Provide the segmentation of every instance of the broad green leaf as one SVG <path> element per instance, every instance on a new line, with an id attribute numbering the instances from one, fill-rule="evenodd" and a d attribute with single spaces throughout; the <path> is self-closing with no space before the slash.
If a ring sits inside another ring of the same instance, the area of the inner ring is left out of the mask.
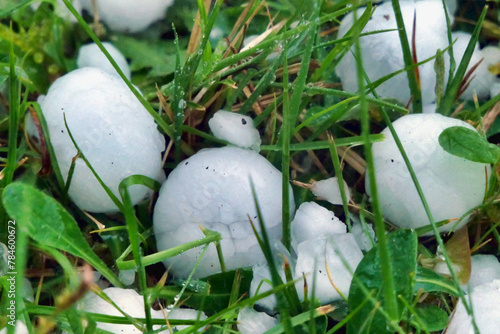
<path id="1" fill-rule="evenodd" d="M 56 200 L 37 189 L 24 183 L 17 182 L 11 184 L 4 189 L 2 196 L 2 201 L 7 212 L 18 224 L 27 228 L 29 236 L 40 244 L 48 246 L 65 251 L 86 261 L 105 276 L 113 285 L 120 287 L 123 285 L 102 260 L 95 254 L 87 243 L 73 217 Z"/>
<path id="2" fill-rule="evenodd" d="M 379 334 L 388 333 L 393 333 L 394 331 L 389 325 L 389 321 L 381 311 L 385 303 L 382 291 L 382 275 L 378 245 L 365 255 L 359 264 L 355 272 L 350 288 L 348 301 L 351 312 L 366 300 L 370 293 L 372 299 L 367 302 L 351 319 L 348 323 L 347 328 L 348 333 L 375 333 Z M 396 294 L 400 296 L 405 300 L 410 303 L 413 295 L 413 288 L 417 266 L 417 236 L 414 231 L 401 229 L 389 234 L 387 240 L 393 273 L 396 284 Z M 398 302 L 398 316 L 402 317 L 404 306 L 402 302 Z M 374 305 L 380 303 L 382 307 Z"/>
<path id="3" fill-rule="evenodd" d="M 422 329 L 422 324 L 425 329 L 432 332 L 436 331 L 440 331 L 444 329 L 447 325 L 449 320 L 448 314 L 442 309 L 435 305 L 420 305 L 415 308 L 416 314 L 412 315 L 410 321 L 414 327 L 418 329 Z"/>
<path id="4" fill-rule="evenodd" d="M 474 130 L 459 126 L 455 126 L 446 129 L 439 135 L 439 143 L 443 149 L 449 153 L 466 159 L 471 161 L 483 163 L 496 163 L 500 157 L 500 147 L 490 143 L 477 132 Z"/>
<path id="5" fill-rule="evenodd" d="M 438 274 L 432 270 L 422 267 L 417 268 L 415 284 L 413 288 L 415 294 L 421 290 L 424 292 L 443 292 L 458 297 L 458 292 L 453 282 L 453 281 Z"/>
<path id="6" fill-rule="evenodd" d="M 141 40 L 128 36 L 120 35 L 117 39 L 113 41 L 114 43 L 126 57 L 131 60 L 130 66 L 132 71 L 135 71 L 147 68 L 151 69 L 149 73 L 150 76 L 164 76 L 173 73 L 175 69 L 176 57 L 174 44 L 164 42 Z M 185 49 L 182 52 L 182 63 L 185 56 Z"/>

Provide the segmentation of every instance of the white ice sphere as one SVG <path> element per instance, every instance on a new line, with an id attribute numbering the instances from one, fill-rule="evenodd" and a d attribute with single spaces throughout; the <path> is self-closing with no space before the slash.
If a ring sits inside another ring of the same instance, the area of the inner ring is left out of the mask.
<path id="1" fill-rule="evenodd" d="M 467 284 L 462 286 L 462 287 L 465 292 L 472 291 L 476 287 L 483 284 L 491 282 L 494 280 L 500 280 L 500 264 L 497 258 L 493 255 L 474 255 L 471 259 L 471 275 L 469 280 Z"/>
<path id="2" fill-rule="evenodd" d="M 238 312 L 237 322 L 238 320 L 237 328 L 241 334 L 254 334 L 263 333 L 276 326 L 280 322 L 275 318 L 270 316 L 263 312 L 256 312 L 253 308 L 249 307 L 245 307 Z"/>
<path id="3" fill-rule="evenodd" d="M 110 29 L 115 31 L 135 33 L 144 30 L 153 23 L 165 17 L 167 8 L 173 4 L 174 0 L 143 0 L 139 1 L 135 0 L 96 0 L 99 17 Z M 83 8 L 92 14 L 92 0 L 82 0 Z"/>
<path id="4" fill-rule="evenodd" d="M 68 127 L 81 150 L 104 183 L 120 198 L 118 187 L 122 179 L 135 174 L 144 175 L 154 179 L 161 180 L 163 172 L 161 158 L 161 153 L 165 148 L 164 138 L 159 132 L 153 119 L 120 78 L 95 68 L 84 68 L 73 71 L 58 79 L 52 84 L 45 98 L 39 100 L 46 122 L 61 174 L 66 182 L 72 160 L 78 153 L 70 138 L 64 122 L 65 115 Z M 82 159 L 77 159 L 69 190 L 69 196 L 80 209 L 92 212 L 112 212 L 118 209 Z M 134 185 L 129 188 L 132 202 L 136 204 L 152 191 L 142 185 Z"/>
<path id="5" fill-rule="evenodd" d="M 369 251 L 373 246 L 375 239 L 375 233 L 372 225 L 368 224 L 363 225 L 360 220 L 353 218 L 356 216 L 351 215 L 352 226 L 351 231 L 358 245 L 362 251 Z"/>
<path id="6" fill-rule="evenodd" d="M 328 276 L 327 267 L 331 274 L 334 283 L 338 290 L 347 298 L 352 277 L 352 274 L 363 257 L 364 256 L 351 233 L 337 234 L 325 239 L 317 239 L 307 240 L 299 244 L 297 252 L 298 254 L 294 277 L 301 277 L 304 272 L 308 284 L 309 298 L 312 297 L 313 284 L 315 287 L 315 297 L 320 298 L 322 305 L 342 298 L 332 284 Z M 303 282 L 299 281 L 296 285 L 300 300 L 304 300 L 304 293 Z M 316 281 L 313 281 L 313 271 L 315 271 Z"/>
<path id="7" fill-rule="evenodd" d="M 497 334 L 500 326 L 500 308 L 499 304 L 500 296 L 500 280 L 495 280 L 492 282 L 486 283 L 479 286 L 474 289 L 471 294 L 466 296 L 467 301 L 472 300 L 472 309 L 474 313 L 474 319 L 480 334 Z M 467 313 L 463 303 L 459 301 L 454 314 L 450 322 L 446 331 L 446 334 L 475 334 L 471 320 Z"/>
<path id="8" fill-rule="evenodd" d="M 272 281 L 270 272 L 267 263 L 260 263 L 252 267 L 253 276 L 250 287 L 249 292 L 250 298 L 258 294 L 261 294 L 272 289 Z M 257 301 L 255 304 L 267 312 L 267 313 L 272 314 L 276 312 L 277 302 L 275 294 L 273 294 Z M 277 269 L 283 282 L 286 282 L 286 278 L 284 268 L 281 264 Z"/>
<path id="9" fill-rule="evenodd" d="M 111 74 L 119 76 L 118 74 L 106 57 L 95 43 L 90 43 L 80 47 L 77 58 L 77 68 L 90 67 L 94 67 L 99 68 Z M 127 60 L 119 50 L 112 44 L 108 42 L 102 42 L 103 45 L 115 61 L 126 77 L 130 80 L 131 76 L 131 72 Z"/>
<path id="10" fill-rule="evenodd" d="M 331 203 L 335 205 L 341 205 L 343 204 L 342 200 L 341 193 L 337 177 L 332 177 L 327 179 L 313 182 L 311 190 L 314 195 Z M 348 202 L 351 195 L 347 184 L 344 180 L 345 195 Z"/>
<path id="11" fill-rule="evenodd" d="M 208 124 L 215 137 L 225 140 L 234 145 L 239 147 L 252 149 L 258 152 L 260 149 L 261 140 L 259 132 L 253 125 L 252 118 L 237 113 L 220 110 L 209 120 Z"/>
<path id="12" fill-rule="evenodd" d="M 15 334 L 29 334 L 29 332 L 26 325 L 21 321 L 20 320 L 16 320 L 15 325 Z M 0 330 L 0 334 L 6 334 L 7 332 L 7 327 L 4 328 Z M 7 326 L 10 326 L 8 323 Z"/>
<path id="13" fill-rule="evenodd" d="M 335 234 L 342 233 L 346 233 L 346 225 L 338 219 L 333 212 L 325 208 L 314 202 L 304 202 L 299 207 L 291 224 L 291 244 L 295 251 L 297 251 L 297 246 L 302 242 L 306 240 L 315 239 L 326 238 Z"/>
<path id="14" fill-rule="evenodd" d="M 405 1 L 400 3 L 403 18 L 410 45 L 413 31 L 414 10 L 416 13 L 416 52 L 418 61 L 422 61 L 435 55 L 438 49 L 443 50 L 448 46 L 446 18 L 441 1 L 419 1 L 415 3 L 409 1 Z M 405 68 L 398 30 L 387 32 L 361 37 L 360 43 L 364 70 L 372 83 L 386 75 Z M 409 102 L 411 97 L 407 75 L 403 72 L 385 82 L 376 88 L 376 92 L 383 98 L 395 98 L 405 105 Z M 391 2 L 387 2 L 377 6 L 372 16 L 361 33 L 390 29 L 397 29 L 395 17 Z M 356 72 L 356 64 L 353 51 L 346 54 L 336 68 L 336 72 L 341 80 L 345 91 L 356 92 L 358 87 Z M 434 60 L 419 66 L 423 105 L 435 101 L 435 79 Z M 338 37 L 343 37 L 351 27 L 353 23 L 353 14 L 351 13 L 344 17 L 339 28 Z M 358 17 L 362 14 L 362 10 L 358 10 Z"/>
<path id="15" fill-rule="evenodd" d="M 495 77 L 488 69 L 489 65 L 490 65 L 479 48 L 479 44 L 477 42 L 476 44 L 466 72 L 467 73 L 477 64 L 481 61 L 481 62 L 472 74 L 469 85 L 461 96 L 461 98 L 468 100 L 473 100 L 473 94 L 476 93 L 478 98 L 482 100 L 489 98 L 491 84 L 492 84 Z M 454 56 L 457 66 L 461 61 L 471 37 L 470 33 L 457 31 L 452 33 L 452 39 L 457 41 L 453 45 L 453 50 Z"/>
<path id="16" fill-rule="evenodd" d="M 249 221 L 249 216 L 260 231 L 255 203 L 252 196 L 250 178 L 253 183 L 268 235 L 272 243 L 281 239 L 282 221 L 282 174 L 266 159 L 254 151 L 232 146 L 218 148 L 204 149 L 179 164 L 171 173 L 161 189 L 154 211 L 154 229 L 159 251 L 203 238 L 204 234 L 200 230 L 199 226 L 219 232 L 222 236 L 221 246 L 227 270 L 251 266 L 265 258 L 257 242 Z M 202 248 L 198 247 L 164 261 L 166 268 L 171 266 L 171 272 L 180 277 L 186 278 L 193 269 Z M 215 247 L 210 245 L 193 277 L 199 278 L 220 272 L 220 265 Z M 294 213 L 294 203 L 290 185 L 290 212 Z"/>
<path id="17" fill-rule="evenodd" d="M 410 114 L 402 117 L 393 123 L 394 128 L 407 154 L 424 194 L 433 216 L 436 222 L 447 219 L 459 218 L 469 210 L 482 203 L 486 188 L 487 176 L 485 170 L 489 173 L 490 165 L 473 162 L 450 154 L 442 149 L 438 141 L 439 136 L 444 129 L 455 126 L 461 126 L 470 129 L 475 129 L 470 125 L 460 120 L 436 114 Z M 374 143 L 372 147 L 378 191 L 378 196 L 384 217 L 394 225 L 404 228 L 416 228 L 430 224 L 419 196 L 404 161 L 388 128 L 382 131 L 386 138 L 382 142 Z M 439 228 L 440 232 L 449 231 L 455 226 L 453 222 Z M 368 176 L 365 187 L 367 192 L 371 196 Z M 466 217 L 456 228 L 465 225 L 468 219 Z"/>

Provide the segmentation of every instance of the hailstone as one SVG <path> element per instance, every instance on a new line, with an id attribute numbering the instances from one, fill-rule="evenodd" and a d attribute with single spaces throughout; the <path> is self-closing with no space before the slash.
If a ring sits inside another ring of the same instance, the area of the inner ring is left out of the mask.
<path id="1" fill-rule="evenodd" d="M 252 308 L 247 306 L 241 310 L 238 314 L 238 323 L 237 328 L 241 334 L 250 334 L 263 333 L 274 327 L 279 323 L 278 319 L 270 316 L 263 312 L 257 312 Z"/>
<path id="2" fill-rule="evenodd" d="M 145 318 L 144 301 L 143 296 L 139 295 L 134 289 L 125 289 L 112 287 L 102 290 L 121 310 L 130 316 L 136 318 Z M 123 314 L 115 307 L 94 293 L 89 291 L 78 304 L 78 309 L 83 311 L 97 313 L 107 315 L 123 317 Z M 180 309 L 176 308 L 169 311 L 168 315 L 168 319 L 195 320 L 198 318 L 202 320 L 206 319 L 205 313 L 190 309 Z M 140 332 L 133 324 L 121 324 L 98 322 L 96 327 L 114 333 L 126 333 L 131 334 Z M 159 311 L 151 310 L 151 317 L 157 319 L 164 319 L 163 312 Z M 173 326 L 172 330 L 179 331 L 188 326 Z M 171 333 L 168 329 L 158 333 Z M 161 327 L 157 325 L 152 328 L 157 330 Z"/>
<path id="3" fill-rule="evenodd" d="M 475 255 L 471 257 L 471 274 L 468 283 L 462 287 L 465 292 L 472 291 L 476 287 L 483 284 L 491 282 L 494 280 L 500 280 L 500 263 L 497 258 L 493 255 Z"/>
<path id="4" fill-rule="evenodd" d="M 498 301 L 500 300 L 500 280 L 493 280 L 495 281 L 483 284 L 475 288 L 470 295 L 466 296 L 467 301 L 471 300 L 472 304 L 472 309 L 474 313 L 474 319 L 480 334 L 497 334 L 500 326 L 500 309 Z M 453 316 L 446 330 L 446 334 L 474 334 L 475 332 L 471 320 L 466 311 L 462 301 L 459 301 Z"/>
<path id="5" fill-rule="evenodd" d="M 438 49 L 443 50 L 448 46 L 446 18 L 441 1 L 419 1 L 414 3 L 410 1 L 401 1 L 400 5 L 407 35 L 411 42 L 413 28 L 414 12 L 416 12 L 416 52 L 419 62 L 435 55 Z M 398 31 L 387 32 L 361 37 L 360 42 L 363 64 L 364 69 L 371 82 L 405 67 Z M 407 74 L 402 73 L 379 85 L 376 91 L 382 98 L 394 98 L 406 105 L 410 100 L 411 96 Z M 371 17 L 361 33 L 397 28 L 394 12 L 390 2 L 379 4 Z M 356 92 L 358 88 L 355 59 L 353 54 L 354 46 L 342 59 L 336 68 L 336 72 L 341 80 L 345 91 Z M 435 91 L 436 77 L 434 69 L 434 60 L 419 66 L 423 103 L 427 104 L 435 101 Z M 354 14 L 350 13 L 344 17 L 339 28 L 338 37 L 343 37 L 352 26 Z M 362 11 L 358 10 L 358 18 Z"/>
<path id="6" fill-rule="evenodd" d="M 77 68 L 90 67 L 94 67 L 99 68 L 111 74 L 118 75 L 118 74 L 106 57 L 95 43 L 90 43 L 80 47 L 77 58 Z M 120 51 L 112 44 L 108 42 L 102 42 L 103 45 L 115 61 L 126 77 L 130 80 L 131 76 L 131 72 L 126 59 Z"/>
<path id="7" fill-rule="evenodd" d="M 443 116 L 439 114 L 410 114 L 402 117 L 393 123 L 396 132 L 408 156 L 424 194 L 433 216 L 436 221 L 459 218 L 469 210 L 482 203 L 485 194 L 489 165 L 470 161 L 450 154 L 442 149 L 438 141 L 439 136 L 444 129 L 454 126 L 461 126 L 471 129 L 475 129 L 463 121 Z M 388 128 L 382 131 L 386 138 L 384 141 L 373 144 L 372 148 L 379 199 L 384 217 L 395 225 L 404 228 L 417 228 L 430 224 L 422 203 L 402 157 Z M 439 228 L 441 232 L 451 230 L 455 225 L 451 223 Z M 368 176 L 366 182 L 367 193 L 371 195 Z M 464 218 L 456 229 L 466 224 L 468 218 Z"/>
<path id="8" fill-rule="evenodd" d="M 214 114 L 214 115 L 208 122 L 209 126 L 215 137 L 228 141 L 229 143 L 239 147 L 252 149 L 258 152 L 260 149 L 261 140 L 259 132 L 253 125 L 253 120 L 249 117 L 237 113 L 220 110 Z"/>
<path id="9" fill-rule="evenodd" d="M 222 237 L 221 245 L 227 270 L 250 266 L 265 260 L 249 221 L 250 216 L 257 229 L 259 225 L 256 208 L 252 195 L 250 179 L 253 183 L 268 235 L 272 242 L 281 239 L 282 221 L 282 175 L 270 162 L 254 151 L 232 146 L 204 149 L 179 164 L 171 173 L 161 189 L 154 213 L 153 221 L 158 250 L 163 250 L 205 237 L 198 226 L 219 232 Z M 177 277 L 186 278 L 193 269 L 202 248 L 198 247 L 163 262 Z M 215 247 L 210 245 L 193 277 L 199 278 L 220 272 L 220 265 Z M 290 198 L 290 212 L 294 211 L 293 195 Z M 288 191 L 292 195 L 291 186 Z"/>
<path id="10" fill-rule="evenodd" d="M 331 203 L 335 205 L 343 205 L 341 193 L 337 177 L 332 177 L 330 178 L 318 181 L 314 181 L 312 184 L 311 189 L 314 195 Z M 344 180 L 344 184 L 345 196 L 349 202 L 351 195 L 347 184 Z"/>
<path id="11" fill-rule="evenodd" d="M 39 98 L 39 102 L 48 127 L 50 138 L 62 176 L 66 182 L 72 160 L 78 153 L 70 138 L 64 122 L 65 115 L 68 127 L 81 150 L 99 176 L 119 199 L 118 184 L 126 177 L 137 174 L 160 180 L 163 176 L 161 153 L 165 147 L 164 137 L 160 134 L 153 119 L 120 78 L 95 68 L 88 67 L 73 71 L 58 79 L 51 86 L 46 96 Z M 112 212 L 118 209 L 82 159 L 76 159 L 74 171 L 69 189 L 69 196 L 80 209 L 92 212 Z M 137 205 L 151 191 L 143 185 L 134 185 L 129 188 L 132 202 Z"/>
<path id="12" fill-rule="evenodd" d="M 297 251 L 298 246 L 301 242 L 312 239 L 324 238 L 339 233 L 346 233 L 346 225 L 337 218 L 333 212 L 325 208 L 314 202 L 304 202 L 299 207 L 291 224 L 291 243 L 293 248 Z"/>
<path id="13" fill-rule="evenodd" d="M 135 33 L 144 30 L 153 23 L 165 17 L 167 8 L 173 4 L 173 0 L 143 0 L 139 1 L 135 0 L 97 0 L 97 9 L 100 18 L 110 29 L 115 31 Z M 92 0 L 81 0 L 84 9 L 91 13 L 93 12 L 92 4 Z"/>

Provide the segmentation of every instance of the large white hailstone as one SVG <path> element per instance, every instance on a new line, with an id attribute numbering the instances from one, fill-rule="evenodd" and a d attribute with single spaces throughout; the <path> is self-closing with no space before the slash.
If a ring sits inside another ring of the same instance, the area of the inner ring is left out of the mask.
<path id="1" fill-rule="evenodd" d="M 461 98 L 468 100 L 473 100 L 473 94 L 476 93 L 478 98 L 483 100 L 488 98 L 490 93 L 490 87 L 494 80 L 495 76 L 489 72 L 488 68 L 490 64 L 484 56 L 482 52 L 479 48 L 479 44 L 476 43 L 475 48 L 469 63 L 466 74 L 470 69 L 482 60 L 482 61 L 472 74 L 469 86 L 461 96 Z M 453 45 L 453 51 L 457 67 L 460 62 L 464 54 L 471 37 L 471 33 L 457 31 L 452 33 L 452 39 L 457 41 Z"/>
<path id="2" fill-rule="evenodd" d="M 263 333 L 274 327 L 279 323 L 278 319 L 270 316 L 263 312 L 256 312 L 253 308 L 249 307 L 244 307 L 238 314 L 237 320 L 238 322 L 237 327 L 241 334 L 250 334 Z"/>
<path id="3" fill-rule="evenodd" d="M 325 208 L 314 202 L 304 202 L 299 207 L 291 224 L 291 242 L 292 246 L 296 251 L 299 244 L 304 241 L 312 239 L 325 238 L 340 233 L 346 233 L 346 225 L 337 218 L 333 212 Z"/>
<path id="4" fill-rule="evenodd" d="M 135 33 L 144 30 L 153 23 L 165 17 L 167 8 L 173 4 L 173 0 L 143 0 L 139 1 L 135 0 L 97 0 L 97 8 L 100 18 L 110 29 L 115 31 Z M 91 0 L 82 0 L 83 8 L 92 14 L 92 4 Z"/>
<path id="5" fill-rule="evenodd" d="M 125 289 L 112 287 L 102 290 L 121 310 L 130 316 L 136 318 L 145 318 L 144 301 L 143 296 L 139 295 L 134 289 Z M 78 304 L 78 309 L 88 312 L 97 313 L 105 315 L 118 316 L 123 317 L 123 314 L 111 304 L 92 292 L 88 292 Z M 120 324 L 97 322 L 97 328 L 99 328 L 114 333 L 125 333 L 129 334 L 138 333 L 142 333 L 134 325 L 128 324 Z M 174 309 L 169 311 L 168 315 L 168 319 L 193 320 L 197 319 L 198 313 L 201 320 L 206 319 L 206 315 L 195 310 L 187 309 Z M 163 312 L 159 311 L 151 310 L 152 318 L 160 319 L 164 318 Z M 176 326 L 176 330 L 180 330 L 188 326 Z M 158 333 L 170 333 L 168 329 Z M 156 325 L 152 329 L 158 329 L 162 326 Z"/>
<path id="6" fill-rule="evenodd" d="M 282 219 L 282 175 L 270 162 L 254 151 L 232 146 L 218 148 L 204 149 L 179 164 L 171 173 L 161 189 L 154 211 L 154 229 L 159 251 L 205 237 L 198 226 L 219 232 L 222 236 L 221 246 L 227 270 L 250 266 L 263 261 L 264 257 L 250 224 L 249 216 L 259 230 L 256 207 L 252 196 L 250 178 L 253 182 L 268 235 L 272 243 L 281 239 Z M 171 272 L 180 277 L 186 278 L 193 269 L 203 247 L 198 247 L 164 261 L 166 267 L 171 267 Z M 193 277 L 199 278 L 220 272 L 220 265 L 215 247 L 210 245 Z M 290 212 L 294 211 L 293 194 L 290 186 Z"/>
<path id="7" fill-rule="evenodd" d="M 65 115 L 68 127 L 81 150 L 99 176 L 119 199 L 118 184 L 126 177 L 137 174 L 160 180 L 162 176 L 161 152 L 165 149 L 164 138 L 158 131 L 153 119 L 120 78 L 95 68 L 82 68 L 69 73 L 54 82 L 45 97 L 38 99 L 48 127 L 51 141 L 62 176 L 67 179 L 72 160 L 77 153 L 65 126 L 63 115 Z M 80 209 L 92 212 L 112 212 L 118 210 L 83 160 L 77 159 L 68 194 Z M 143 185 L 135 185 L 129 188 L 132 202 L 137 205 L 151 191 Z"/>
<path id="8" fill-rule="evenodd" d="M 308 294 L 310 299 L 312 297 L 313 285 L 315 286 L 315 297 L 320 299 L 323 305 L 342 298 L 332 284 L 328 276 L 328 270 L 337 289 L 347 298 L 352 277 L 352 274 L 363 257 L 363 255 L 352 234 L 350 233 L 334 234 L 327 238 L 306 240 L 298 245 L 297 252 L 298 255 L 295 270 L 295 277 L 301 277 L 304 273 L 308 284 Z M 304 300 L 304 291 L 303 282 L 299 281 L 296 285 L 300 300 Z"/>
<path id="9" fill-rule="evenodd" d="M 494 280 L 500 280 L 500 263 L 497 258 L 493 255 L 475 255 L 471 257 L 471 273 L 470 278 L 467 284 L 462 286 L 462 288 L 465 292 L 472 291 L 476 287 L 483 284 L 491 282 Z"/>
<path id="10" fill-rule="evenodd" d="M 400 3 L 406 31 L 411 44 L 413 26 L 414 10 L 416 10 L 416 32 L 417 60 L 421 61 L 435 55 L 438 49 L 444 50 L 448 45 L 446 19 L 441 1 L 419 1 L 415 3 L 409 1 L 405 1 Z M 405 67 L 398 30 L 361 37 L 360 43 L 364 68 L 371 82 Z M 382 98 L 394 98 L 405 104 L 410 101 L 411 96 L 407 74 L 404 72 L 383 83 L 375 90 Z M 394 12 L 390 1 L 377 6 L 372 17 L 363 29 L 363 33 L 374 31 L 390 29 L 397 29 Z M 343 58 L 336 68 L 336 72 L 341 80 L 345 91 L 356 92 L 358 88 L 355 59 L 353 55 L 354 47 Z M 427 104 L 435 101 L 435 87 L 436 81 L 434 67 L 434 60 L 419 67 L 423 103 Z M 338 37 L 343 37 L 351 27 L 353 23 L 353 14 L 349 13 L 343 20 L 339 28 Z M 358 18 L 363 11 L 358 10 Z"/>
<path id="11" fill-rule="evenodd" d="M 466 296 L 467 301 L 472 300 L 472 309 L 474 313 L 474 319 L 480 334 L 497 334 L 500 326 L 500 307 L 498 302 L 500 299 L 500 280 L 495 280 L 492 282 L 486 283 L 479 286 L 474 289 L 471 294 Z M 471 320 L 471 319 L 468 315 L 462 302 L 459 301 L 454 314 L 450 322 L 446 331 L 446 334 L 475 334 Z"/>
<path id="12" fill-rule="evenodd" d="M 439 114 L 410 114 L 402 117 L 393 123 L 395 129 L 410 160 L 433 216 L 436 221 L 459 218 L 469 210 L 482 203 L 486 188 L 487 176 L 485 171 L 490 169 L 489 165 L 470 161 L 450 154 L 443 150 L 439 144 L 438 138 L 442 131 L 448 127 L 459 126 L 475 129 L 463 121 L 443 116 Z M 378 194 L 384 217 L 394 225 L 404 228 L 416 228 L 430 224 L 419 196 L 402 157 L 388 128 L 381 131 L 386 137 L 384 141 L 373 144 L 372 149 L 373 153 Z M 450 231 L 454 226 L 453 222 L 438 229 L 442 232 Z M 367 176 L 365 185 L 367 193 L 371 195 L 369 178 Z M 468 219 L 466 217 L 456 228 L 465 225 Z"/>
<path id="13" fill-rule="evenodd" d="M 244 148 L 249 148 L 258 152 L 260 149 L 261 140 L 259 132 L 253 125 L 252 118 L 237 113 L 220 110 L 209 120 L 208 124 L 215 137 L 227 141 L 231 144 Z"/>
<path id="14" fill-rule="evenodd" d="M 90 43 L 80 47 L 77 58 L 77 68 L 90 67 L 99 68 L 111 74 L 119 76 L 118 74 L 106 57 L 95 43 Z M 131 71 L 127 61 L 123 54 L 111 43 L 107 42 L 102 42 L 103 45 L 115 61 L 126 77 L 130 80 L 131 76 Z"/>
<path id="15" fill-rule="evenodd" d="M 333 177 L 318 181 L 313 181 L 311 189 L 314 195 L 331 203 L 335 205 L 343 205 L 341 193 L 337 177 Z M 347 184 L 344 180 L 344 184 L 345 194 L 348 202 L 350 199 L 351 195 Z"/>

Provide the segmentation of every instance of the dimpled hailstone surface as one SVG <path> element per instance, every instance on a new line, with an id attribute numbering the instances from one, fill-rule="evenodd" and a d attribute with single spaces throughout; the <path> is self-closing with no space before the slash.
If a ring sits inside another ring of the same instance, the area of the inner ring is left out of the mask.
<path id="1" fill-rule="evenodd" d="M 76 142 L 97 173 L 119 199 L 118 186 L 123 178 L 136 174 L 144 175 L 158 180 L 163 172 L 161 165 L 161 153 L 165 148 L 164 138 L 157 130 L 156 125 L 153 119 L 120 78 L 95 68 L 84 68 L 73 71 L 58 79 L 53 83 L 45 97 L 38 100 L 46 120 L 52 144 L 62 176 L 66 181 L 72 158 L 77 154 L 64 123 L 63 112 L 69 127 Z M 82 159 L 77 158 L 68 196 L 83 210 L 94 212 L 112 212 L 118 210 Z M 135 185 L 129 188 L 132 201 L 135 205 L 151 191 L 143 185 Z"/>
<path id="2" fill-rule="evenodd" d="M 256 312 L 253 308 L 249 307 L 244 307 L 238 314 L 237 320 L 238 322 L 237 327 L 241 334 L 252 334 L 263 333 L 279 324 L 279 321 L 275 318 L 270 316 L 263 312 Z"/>
<path id="3" fill-rule="evenodd" d="M 214 115 L 208 122 L 209 126 L 215 137 L 225 140 L 234 145 L 244 148 L 250 148 L 258 152 L 260 148 L 261 141 L 259 131 L 253 126 L 253 122 L 251 118 L 237 113 L 220 110 L 214 114 Z"/>
<path id="4" fill-rule="evenodd" d="M 461 288 L 466 292 L 471 291 L 476 287 L 485 283 L 493 282 L 491 281 L 496 280 L 500 280 L 500 264 L 497 258 L 493 255 L 475 255 L 471 257 L 471 275 L 468 283 Z"/>
<path id="5" fill-rule="evenodd" d="M 178 165 L 171 173 L 161 189 L 154 211 L 154 229 L 159 251 L 203 238 L 199 225 L 218 232 L 222 235 L 221 245 L 227 270 L 254 265 L 264 259 L 248 219 L 249 214 L 257 229 L 259 225 L 256 210 L 250 186 L 250 178 L 252 179 L 271 243 L 281 239 L 282 174 L 263 157 L 254 151 L 231 146 L 219 148 L 204 149 Z M 193 268 L 202 248 L 198 247 L 175 257 L 164 261 L 166 268 L 172 265 L 171 272 L 180 277 L 187 277 Z M 220 272 L 220 266 L 215 247 L 210 245 L 194 275 L 195 279 Z M 292 191 L 290 186 L 290 212 L 294 211 Z"/>
<path id="6" fill-rule="evenodd" d="M 173 4 L 173 0 L 97 0 L 97 8 L 100 18 L 111 30 L 123 32 L 138 32 L 145 29 L 154 22 L 165 17 L 166 9 Z M 91 0 L 82 0 L 83 6 L 89 13 L 92 13 L 92 5 Z"/>
<path id="7" fill-rule="evenodd" d="M 468 65 L 466 73 L 474 66 L 483 59 L 483 60 L 474 71 L 471 78 L 469 86 L 460 97 L 467 100 L 473 100 L 473 93 L 476 92 L 478 98 L 483 100 L 489 98 L 491 84 L 493 83 L 495 76 L 488 71 L 489 64 L 487 60 L 482 58 L 484 57 L 478 43 L 476 43 L 473 53 Z M 471 37 L 471 34 L 457 31 L 452 33 L 452 38 L 453 40 L 457 39 L 453 46 L 453 51 L 455 60 L 458 66 L 464 54 Z"/>
<path id="8" fill-rule="evenodd" d="M 421 1 L 414 3 L 409 1 L 405 1 L 400 4 L 407 34 L 411 39 L 413 27 L 414 8 L 416 12 L 416 36 L 417 56 L 419 61 L 423 60 L 435 55 L 438 49 L 444 50 L 448 45 L 446 21 L 443 7 L 441 1 Z M 364 68 L 371 82 L 405 67 L 398 32 L 398 30 L 361 37 L 360 42 Z M 401 73 L 380 85 L 376 90 L 381 97 L 396 99 L 405 104 L 410 100 L 410 90 L 406 73 Z M 387 2 L 377 6 L 373 15 L 364 28 L 362 33 L 374 31 L 397 28 L 395 17 L 391 2 Z M 336 72 L 341 80 L 345 91 L 356 92 L 358 88 L 355 59 L 352 53 L 348 52 L 336 68 Z M 419 66 L 422 91 L 422 99 L 424 104 L 431 103 L 435 98 L 435 83 L 434 60 Z M 343 19 L 339 28 L 338 37 L 343 37 L 351 27 L 353 23 L 353 16 L 351 12 Z M 362 10 L 358 10 L 358 17 L 362 14 Z"/>
<path id="9" fill-rule="evenodd" d="M 471 294 L 466 296 L 467 301 L 472 300 L 472 307 L 474 314 L 474 319 L 480 334 L 498 334 L 498 330 L 500 326 L 500 306 L 499 302 L 500 298 L 500 280 L 495 280 L 492 282 L 486 283 L 479 286 L 474 289 Z M 445 334 L 474 334 L 474 331 L 471 320 L 466 311 L 463 304 L 460 300 L 457 305 L 455 313 L 448 326 Z"/>
<path id="10" fill-rule="evenodd" d="M 297 250 L 298 245 L 305 240 L 323 238 L 340 233 L 346 233 L 346 225 L 337 218 L 332 211 L 325 208 L 314 202 L 303 202 L 296 212 L 293 220 L 291 224 L 291 243 L 294 250 Z"/>
<path id="11" fill-rule="evenodd" d="M 80 47 L 77 58 L 77 68 L 90 67 L 94 67 L 99 68 L 111 74 L 119 76 L 118 74 L 106 57 L 95 43 L 90 43 Z M 117 64 L 127 78 L 131 79 L 131 72 L 126 59 L 120 51 L 112 44 L 108 42 L 102 42 L 103 45 Z"/>
<path id="12" fill-rule="evenodd" d="M 320 299 L 322 304 L 330 303 L 330 302 L 341 299 L 341 297 L 329 280 L 325 263 L 326 261 L 330 272 L 337 288 L 347 297 L 352 278 L 352 274 L 361 260 L 363 255 L 352 234 L 350 233 L 334 234 L 327 238 L 306 240 L 298 245 L 297 252 L 298 255 L 295 270 L 295 278 L 301 277 L 304 272 L 309 288 L 309 298 L 312 294 L 312 286 L 315 285 L 315 296 Z M 303 281 L 299 281 L 296 285 L 300 300 L 304 300 L 304 286 Z M 313 271 L 316 271 L 316 282 L 313 281 Z"/>
<path id="13" fill-rule="evenodd" d="M 444 129 L 454 126 L 462 126 L 473 130 L 473 127 L 462 121 L 437 114 L 413 114 L 402 117 L 393 123 L 395 129 L 409 158 L 434 218 L 437 221 L 448 219 L 458 218 L 472 208 L 482 203 L 486 182 L 485 168 L 489 169 L 489 165 L 472 162 L 450 154 L 443 150 L 439 144 L 438 137 Z M 374 160 L 379 199 L 384 217 L 397 226 L 404 228 L 417 228 L 429 224 L 425 211 L 403 159 L 388 128 L 381 131 L 386 137 L 384 141 L 373 144 L 372 149 Z M 439 228 L 440 232 L 452 230 L 454 223 Z M 369 179 L 366 178 L 366 191 L 370 195 Z M 468 219 L 464 219 L 458 227 L 465 225 Z"/>

